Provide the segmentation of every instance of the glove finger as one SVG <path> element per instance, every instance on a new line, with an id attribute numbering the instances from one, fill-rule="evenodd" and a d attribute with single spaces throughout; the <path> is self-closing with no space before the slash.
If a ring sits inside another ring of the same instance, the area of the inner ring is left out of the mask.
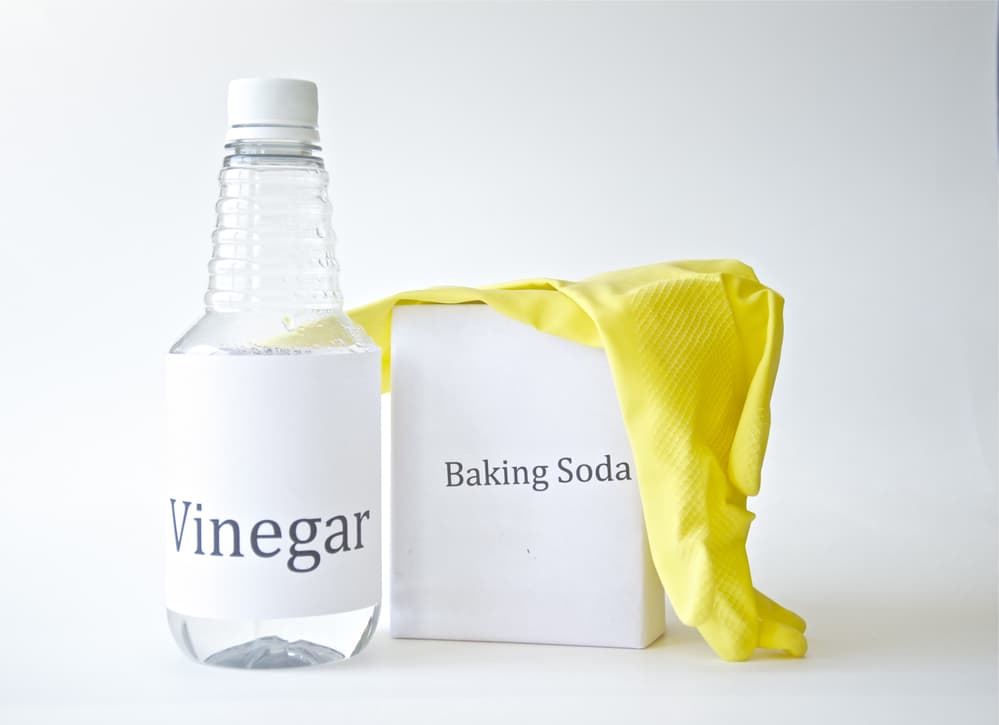
<path id="1" fill-rule="evenodd" d="M 801 633 L 806 631 L 806 624 L 805 620 L 795 613 L 779 604 L 762 593 L 758 590 L 755 590 L 758 612 L 761 619 L 774 621 L 794 629 Z"/>
<path id="2" fill-rule="evenodd" d="M 759 627 L 759 646 L 766 649 L 781 650 L 794 657 L 803 657 L 807 651 L 807 641 L 803 634 L 795 628 L 770 620 L 761 620 Z"/>

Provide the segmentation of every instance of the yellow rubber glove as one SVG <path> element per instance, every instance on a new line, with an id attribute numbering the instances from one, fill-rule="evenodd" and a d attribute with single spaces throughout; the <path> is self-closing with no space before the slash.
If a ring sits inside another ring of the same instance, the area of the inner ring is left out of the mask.
<path id="1" fill-rule="evenodd" d="M 542 279 L 511 283 L 481 289 L 448 287 L 405 293 L 350 311 L 350 317 L 363 326 L 383 350 L 383 389 L 389 387 L 391 310 L 398 304 L 483 302 L 509 317 L 548 333 L 606 350 L 633 452 L 650 548 L 658 574 L 681 621 L 697 628 L 720 658 L 745 661 L 758 648 L 782 650 L 793 656 L 803 656 L 807 648 L 804 620 L 753 589 L 745 544 L 753 514 L 746 509 L 746 497 L 757 494 L 770 425 L 769 407 L 782 341 L 782 297 L 760 283 L 750 268 L 736 261 L 702 261 L 654 265 L 613 272 L 576 282 Z M 319 322 L 307 334 L 325 335 Z"/>

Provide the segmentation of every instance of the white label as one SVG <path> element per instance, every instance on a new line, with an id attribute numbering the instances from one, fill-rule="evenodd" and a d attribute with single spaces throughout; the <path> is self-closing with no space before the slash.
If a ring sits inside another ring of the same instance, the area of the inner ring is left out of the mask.
<path id="1" fill-rule="evenodd" d="M 162 503 L 165 520 L 166 572 L 166 606 L 188 616 L 233 619 L 268 619 L 332 614 L 372 606 L 380 601 L 380 354 L 376 351 L 358 354 L 166 356 L 167 480 Z"/>

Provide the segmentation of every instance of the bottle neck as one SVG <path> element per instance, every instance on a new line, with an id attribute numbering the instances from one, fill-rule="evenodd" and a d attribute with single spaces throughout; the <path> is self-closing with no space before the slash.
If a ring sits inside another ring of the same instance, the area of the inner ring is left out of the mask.
<path id="1" fill-rule="evenodd" d="M 318 146 L 309 143 L 271 140 L 239 140 L 226 145 L 227 154 L 220 175 L 220 193 L 216 206 L 217 222 L 213 237 L 213 251 L 209 267 L 209 286 L 204 300 L 208 312 L 266 312 L 296 318 L 308 318 L 340 310 L 342 306 L 328 192 L 328 178 Z"/>

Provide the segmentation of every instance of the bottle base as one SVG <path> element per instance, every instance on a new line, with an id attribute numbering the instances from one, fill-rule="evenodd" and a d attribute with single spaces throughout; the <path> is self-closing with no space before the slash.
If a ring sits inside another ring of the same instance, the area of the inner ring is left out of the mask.
<path id="1" fill-rule="evenodd" d="M 247 669 L 263 669 L 284 668 L 324 664 L 346 659 L 342 653 L 334 649 L 306 641 L 289 642 L 277 636 L 268 636 L 225 649 L 208 657 L 204 662 L 211 665 Z"/>
<path id="2" fill-rule="evenodd" d="M 356 655 L 366 646 L 377 626 L 379 604 L 368 608 L 330 615 L 285 619 L 255 620 L 221 620 L 192 617 L 167 609 L 168 624 L 175 640 L 182 651 L 197 662 L 217 666 L 246 669 L 278 669 L 327 664 L 342 661 Z"/>

